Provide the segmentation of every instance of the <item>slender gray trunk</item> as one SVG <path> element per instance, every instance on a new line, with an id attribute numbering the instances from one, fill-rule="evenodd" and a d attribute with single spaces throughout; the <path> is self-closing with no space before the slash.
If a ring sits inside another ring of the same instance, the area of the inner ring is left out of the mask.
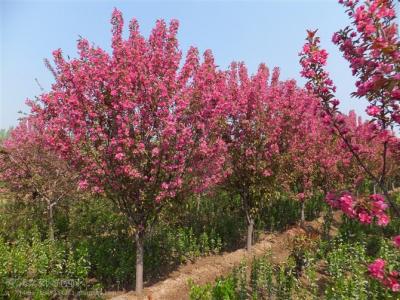
<path id="1" fill-rule="evenodd" d="M 197 197 L 197 204 L 196 202 L 197 206 L 196 209 L 197 207 L 197 210 L 196 212 L 199 212 L 200 208 L 200 197 Z"/>
<path id="2" fill-rule="evenodd" d="M 301 204 L 301 223 L 304 223 L 305 221 L 305 201 L 302 201 Z"/>
<path id="3" fill-rule="evenodd" d="M 50 202 L 48 205 L 48 218 L 49 234 L 49 238 L 52 242 L 53 241 L 55 240 L 54 231 L 54 225 L 53 208 L 53 204 Z"/>
<path id="4" fill-rule="evenodd" d="M 143 246 L 144 240 L 143 236 L 138 233 L 137 232 L 135 236 L 136 246 L 136 286 L 135 290 L 137 296 L 142 297 L 143 293 L 143 258 L 144 250 Z"/>
<path id="5" fill-rule="evenodd" d="M 251 250 L 253 239 L 254 221 L 252 217 L 248 216 L 247 219 L 248 223 L 247 230 L 247 248 L 246 246 L 247 251 L 251 251 Z"/>
<path id="6" fill-rule="evenodd" d="M 376 194 L 376 185 L 374 182 L 373 187 L 373 193 Z"/>
<path id="7" fill-rule="evenodd" d="M 329 240 L 329 236 L 330 230 L 332 224 L 333 218 L 333 214 L 332 207 L 330 206 L 328 206 L 328 210 L 327 213 L 324 218 L 323 231 L 323 238 L 325 241 Z"/>

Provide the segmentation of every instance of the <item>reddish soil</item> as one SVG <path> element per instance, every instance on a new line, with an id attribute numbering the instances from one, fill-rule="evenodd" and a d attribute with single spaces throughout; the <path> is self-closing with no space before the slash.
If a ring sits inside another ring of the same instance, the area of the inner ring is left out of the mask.
<path id="1" fill-rule="evenodd" d="M 295 226 L 281 233 L 275 234 L 266 234 L 260 238 L 260 241 L 254 245 L 250 253 L 242 249 L 227 253 L 200 258 L 193 263 L 180 266 L 177 270 L 171 273 L 167 279 L 157 283 L 144 289 L 144 295 L 143 299 L 156 300 L 180 300 L 189 299 L 189 288 L 188 281 L 191 280 L 196 284 L 205 284 L 209 282 L 214 282 L 217 277 L 229 274 L 235 266 L 238 266 L 242 261 L 250 262 L 256 257 L 261 257 L 270 251 L 273 263 L 280 263 L 286 261 L 290 254 L 291 242 L 295 236 L 307 234 L 320 234 L 324 218 L 320 218 L 310 222 L 305 222 L 304 226 Z M 110 292 L 105 294 L 106 298 L 116 300 L 129 300 L 138 299 L 134 291 L 126 293 L 120 292 Z M 337 213 L 334 218 L 337 223 L 340 217 Z"/>

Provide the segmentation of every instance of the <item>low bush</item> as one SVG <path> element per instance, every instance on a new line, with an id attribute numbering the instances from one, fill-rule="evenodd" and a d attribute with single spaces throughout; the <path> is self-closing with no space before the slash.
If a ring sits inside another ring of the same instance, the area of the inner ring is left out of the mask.
<path id="1" fill-rule="evenodd" d="M 100 286 L 92 284 L 88 281 L 88 276 L 90 268 L 87 248 L 83 247 L 74 247 L 70 244 L 62 241 L 51 241 L 47 239 L 42 240 L 37 228 L 33 228 L 29 233 L 20 231 L 17 236 L 17 239 L 12 242 L 7 242 L 4 237 L 0 237 L 0 295 L 5 298 L 10 299 L 20 299 L 28 297 L 35 299 L 44 299 L 65 298 L 74 296 L 84 298 L 94 298 L 100 291 Z"/>

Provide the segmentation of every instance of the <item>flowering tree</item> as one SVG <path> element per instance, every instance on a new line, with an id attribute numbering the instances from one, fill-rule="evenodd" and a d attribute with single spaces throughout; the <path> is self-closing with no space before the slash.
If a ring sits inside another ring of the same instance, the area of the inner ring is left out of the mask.
<path id="1" fill-rule="evenodd" d="M 337 140 L 332 135 L 329 129 L 322 121 L 315 112 L 318 108 L 316 101 L 310 102 L 314 106 L 311 110 L 309 105 L 303 108 L 304 111 L 301 115 L 303 119 L 298 127 L 298 132 L 292 137 L 287 157 L 281 168 L 284 169 L 280 176 L 286 177 L 280 180 L 288 183 L 288 189 L 301 204 L 301 222 L 305 222 L 305 201 L 318 191 L 324 194 L 329 190 L 334 187 L 345 184 L 345 180 L 342 170 L 349 168 L 350 163 L 349 156 L 338 144 Z"/>
<path id="2" fill-rule="evenodd" d="M 176 205 L 191 191 L 201 192 L 220 180 L 224 161 L 225 145 L 216 130 L 224 104 L 220 86 L 224 85 L 224 74 L 216 70 L 211 52 L 207 51 L 201 64 L 195 47 L 189 50 L 186 60 L 180 68 L 181 57 L 176 36 L 179 22 L 172 20 L 169 27 L 164 22 L 159 20 L 147 40 L 140 35 L 137 20 L 132 20 L 129 25 L 129 39 L 122 40 L 123 19 L 120 11 L 114 10 L 112 17 L 112 56 L 100 48 L 92 47 L 84 38 L 78 41 L 79 58 L 66 61 L 59 49 L 54 52 L 56 68 L 53 69 L 56 80 L 50 92 L 42 95 L 37 102 L 30 102 L 33 116 L 43 121 L 47 129 L 47 139 L 54 149 L 80 170 L 79 187 L 95 193 L 103 193 L 114 201 L 129 222 L 128 232 L 134 237 L 136 244 L 136 292 L 141 295 L 143 286 L 143 246 L 145 235 L 164 207 Z"/>
<path id="3" fill-rule="evenodd" d="M 245 64 L 240 64 L 232 63 L 227 81 L 228 89 L 229 114 L 226 124 L 226 137 L 228 148 L 228 171 L 227 186 L 230 192 L 237 192 L 240 197 L 248 228 L 247 237 L 247 250 L 251 250 L 254 224 L 254 219 L 261 204 L 263 195 L 266 193 L 269 186 L 273 185 L 271 153 L 267 150 L 272 146 L 273 142 L 269 142 L 270 137 L 266 133 L 266 129 L 265 125 L 268 121 L 268 114 L 265 99 L 266 101 L 267 86 L 269 78 L 269 70 L 262 64 L 257 73 L 253 78 L 249 78 Z"/>
<path id="4" fill-rule="evenodd" d="M 328 203 L 335 207 L 342 209 L 349 217 L 356 218 L 365 223 L 370 223 L 375 219 L 378 225 L 385 226 L 389 221 L 386 211 L 388 202 L 396 215 L 400 217 L 400 211 L 395 202 L 391 199 L 388 189 L 387 178 L 390 153 L 395 153 L 400 145 L 399 140 L 390 130 L 400 125 L 400 43 L 393 0 L 378 0 L 366 1 L 362 4 L 357 0 L 338 1 L 345 6 L 348 14 L 353 20 L 352 25 L 334 34 L 332 40 L 343 53 L 344 58 L 349 61 L 354 76 L 358 78 L 356 84 L 357 90 L 352 95 L 359 98 L 364 97 L 369 103 L 366 113 L 372 117 L 371 124 L 368 128 L 371 142 L 378 144 L 381 161 L 378 172 L 367 164 L 363 158 L 361 150 L 338 108 L 339 100 L 335 99 L 334 93 L 336 89 L 324 68 L 327 58 L 327 52 L 319 47 L 319 39 L 316 35 L 316 31 L 309 31 L 307 41 L 301 53 L 302 76 L 309 80 L 306 87 L 320 98 L 323 109 L 323 116 L 343 142 L 366 174 L 380 189 L 383 195 L 375 194 L 365 197 L 356 198 L 348 192 L 344 192 L 337 195 L 330 194 L 327 198 Z M 389 278 L 372 271 L 372 275 L 394 291 L 400 290 L 398 274 L 391 274 Z M 371 266 L 371 270 L 375 270 L 378 265 L 381 270 L 385 265 L 378 261 L 377 266 Z"/>
<path id="5" fill-rule="evenodd" d="M 292 141 L 296 138 L 300 139 L 303 129 L 307 128 L 306 122 L 313 118 L 317 103 L 315 99 L 297 87 L 294 81 L 279 82 L 279 69 L 274 70 L 271 81 L 269 81 L 269 71 L 264 65 L 260 65 L 258 72 L 250 78 L 244 64 L 233 63 L 227 76 L 229 112 L 227 116 L 225 137 L 228 148 L 228 175 L 226 183 L 230 191 L 237 193 L 240 197 L 248 228 L 247 233 L 247 249 L 251 250 L 254 221 L 260 208 L 272 197 L 278 188 L 285 189 L 287 185 L 285 177 L 280 175 L 283 169 L 284 162 L 288 156 Z"/>
<path id="6" fill-rule="evenodd" d="M 27 119 L 23 119 L 20 123 L 1 144 L 0 158 L 0 181 L 3 182 L 5 189 L 13 194 L 17 199 L 29 201 L 41 201 L 46 203 L 49 232 L 49 238 L 54 241 L 54 208 L 62 201 L 74 194 L 76 195 L 76 181 L 77 177 L 62 158 L 48 148 L 41 130 L 39 124 Z"/>

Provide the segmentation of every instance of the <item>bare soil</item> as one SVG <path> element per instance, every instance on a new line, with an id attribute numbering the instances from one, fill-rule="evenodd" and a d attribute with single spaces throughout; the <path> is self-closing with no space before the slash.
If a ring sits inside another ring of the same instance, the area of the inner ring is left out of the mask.
<path id="1" fill-rule="evenodd" d="M 277 233 L 265 234 L 260 237 L 260 241 L 255 244 L 249 253 L 244 249 L 240 249 L 233 252 L 199 258 L 193 263 L 183 265 L 169 275 L 168 278 L 144 289 L 144 297 L 141 299 L 156 300 L 182 300 L 189 299 L 189 288 L 188 281 L 191 280 L 196 284 L 202 285 L 210 282 L 214 282 L 217 277 L 227 275 L 237 266 L 242 262 L 250 263 L 254 259 L 262 256 L 269 252 L 273 263 L 281 263 L 286 261 L 291 252 L 291 241 L 297 236 L 306 234 L 317 235 L 321 233 L 323 221 L 322 216 L 314 221 L 306 222 L 302 225 L 295 226 L 281 233 Z M 140 299 L 136 296 L 134 291 L 128 292 L 109 292 L 105 294 L 107 299 L 120 300 L 129 300 Z M 340 214 L 334 214 L 334 223 L 338 223 L 340 218 Z M 333 226 L 331 234 L 334 235 L 336 230 Z"/>

